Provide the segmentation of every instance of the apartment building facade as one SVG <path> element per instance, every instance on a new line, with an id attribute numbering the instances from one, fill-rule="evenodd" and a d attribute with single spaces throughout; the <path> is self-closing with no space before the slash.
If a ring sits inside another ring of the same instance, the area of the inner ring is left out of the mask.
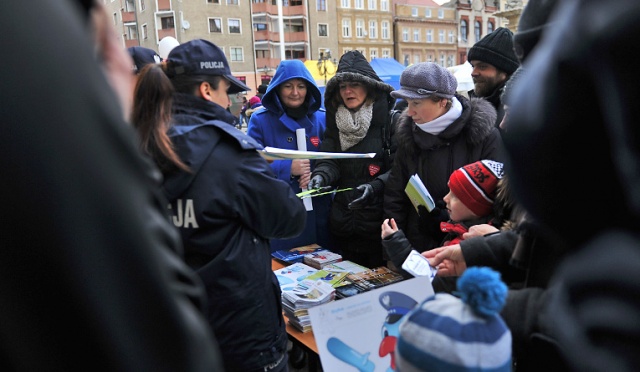
<path id="1" fill-rule="evenodd" d="M 455 8 L 441 6 L 431 0 L 402 0 L 395 3 L 394 24 L 396 39 L 395 45 L 397 60 L 406 66 L 421 62 L 435 62 L 446 68 L 458 64 L 457 53 L 457 38 L 458 34 Z"/>
<path id="2" fill-rule="evenodd" d="M 311 60 L 312 67 L 320 59 L 338 60 L 345 51 L 358 49 L 370 60 L 384 57 L 393 58 L 406 65 L 429 60 L 447 66 L 464 63 L 468 49 L 480 38 L 507 21 L 494 15 L 502 7 L 499 0 L 456 0 L 440 5 L 432 0 L 102 0 L 112 14 L 114 23 L 121 32 L 123 47 L 138 45 L 157 50 L 161 40 L 169 35 L 181 43 L 198 38 L 210 40 L 222 48 L 230 63 L 233 74 L 254 90 L 260 85 L 270 81 L 280 60 L 289 59 Z"/>

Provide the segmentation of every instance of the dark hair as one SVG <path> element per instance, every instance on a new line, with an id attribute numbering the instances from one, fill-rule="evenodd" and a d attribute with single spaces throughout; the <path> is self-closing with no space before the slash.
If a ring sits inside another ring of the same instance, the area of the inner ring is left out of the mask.
<path id="1" fill-rule="evenodd" d="M 223 78 L 222 76 L 217 75 L 213 76 L 209 75 L 198 75 L 178 74 L 176 71 L 176 67 L 182 67 L 180 66 L 175 66 L 169 59 L 165 65 L 164 69 L 165 73 L 171 81 L 176 92 L 190 94 L 194 94 L 202 82 L 207 82 L 211 85 L 213 89 L 218 89 L 219 85 Z"/>
<path id="2" fill-rule="evenodd" d="M 186 171 L 190 171 L 189 167 L 184 163 L 175 152 L 173 145 L 167 133 L 171 120 L 174 86 L 163 70 L 163 64 L 148 64 L 140 72 L 137 79 L 134 92 L 134 101 L 131 120 L 139 135 L 140 147 L 143 152 L 151 157 L 163 173 L 179 169 Z"/>

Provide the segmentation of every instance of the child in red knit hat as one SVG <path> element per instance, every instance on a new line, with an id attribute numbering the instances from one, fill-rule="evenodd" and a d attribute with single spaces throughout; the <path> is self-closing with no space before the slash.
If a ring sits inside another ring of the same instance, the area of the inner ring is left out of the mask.
<path id="1" fill-rule="evenodd" d="M 443 245 L 457 244 L 462 239 L 462 235 L 467 232 L 470 226 L 490 223 L 493 216 L 493 203 L 496 196 L 499 180 L 503 178 L 503 164 L 492 160 L 482 160 L 464 166 L 454 171 L 449 178 L 449 193 L 442 198 L 446 204 L 446 208 L 449 215 L 449 221 L 441 223 L 440 227 L 442 231 L 447 233 L 443 241 Z M 394 219 L 385 219 L 381 227 L 382 245 L 390 257 L 397 247 L 409 244 L 403 232 L 399 230 Z"/>

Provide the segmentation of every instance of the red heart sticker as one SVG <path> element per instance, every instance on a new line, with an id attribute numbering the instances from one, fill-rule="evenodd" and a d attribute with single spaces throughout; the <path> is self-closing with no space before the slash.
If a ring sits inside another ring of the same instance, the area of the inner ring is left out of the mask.
<path id="1" fill-rule="evenodd" d="M 369 170 L 370 175 L 373 176 L 377 174 L 380 170 L 380 166 L 374 164 L 370 164 L 368 168 Z"/>
<path id="2" fill-rule="evenodd" d="M 318 147 L 320 142 L 319 137 L 317 136 L 314 136 L 310 137 L 310 142 L 316 147 Z"/>

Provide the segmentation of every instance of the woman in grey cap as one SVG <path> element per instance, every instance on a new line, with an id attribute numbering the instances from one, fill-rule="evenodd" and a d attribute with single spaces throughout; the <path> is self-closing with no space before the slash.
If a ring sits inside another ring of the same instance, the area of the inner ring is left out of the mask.
<path id="1" fill-rule="evenodd" d="M 391 92 L 393 98 L 403 98 L 408 102 L 408 106 L 399 118 L 395 140 L 398 145 L 393 165 L 384 192 L 384 205 L 385 217 L 394 218 L 398 226 L 417 250 L 425 251 L 439 246 L 444 236 L 440 229 L 440 223 L 448 218 L 442 199 L 448 192 L 448 179 L 453 171 L 467 164 L 484 159 L 489 159 L 502 162 L 500 133 L 495 127 L 496 111 L 490 103 L 480 98 L 467 98 L 456 93 L 457 81 L 448 70 L 434 63 L 424 62 L 407 67 L 402 73 L 400 81 L 401 89 Z M 415 174 L 420 177 L 438 206 L 429 213 L 424 209 L 418 214 L 404 191 L 410 177 Z M 407 252 L 388 252 L 387 254 L 396 267 L 400 267 L 406 257 Z M 439 289 L 434 279 L 434 289 Z"/>

